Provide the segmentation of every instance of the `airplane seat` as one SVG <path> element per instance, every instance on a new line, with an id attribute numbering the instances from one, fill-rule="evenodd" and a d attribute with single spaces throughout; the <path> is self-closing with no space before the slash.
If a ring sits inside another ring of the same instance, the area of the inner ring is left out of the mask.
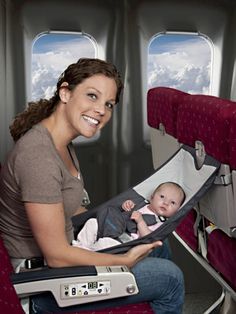
<path id="1" fill-rule="evenodd" d="M 180 144 L 177 138 L 177 119 L 178 107 L 183 100 L 183 97 L 189 95 L 189 94 L 173 88 L 165 87 L 156 87 L 149 89 L 147 96 L 147 114 L 148 124 L 150 127 L 150 132 L 152 155 L 154 169 L 156 169 L 168 160 L 179 148 Z M 192 232 L 196 218 L 196 212 L 193 208 L 183 219 L 176 229 L 183 238 L 194 251 L 197 251 L 198 247 L 197 238 L 193 232 Z"/>
<path id="2" fill-rule="evenodd" d="M 199 154 L 203 159 L 205 153 L 213 157 L 221 162 L 221 167 L 213 185 L 203 198 L 199 202 L 180 223 L 175 230 L 174 234 L 186 248 L 192 249 L 192 255 L 198 260 L 200 259 L 204 266 L 230 295 L 236 300 L 235 288 L 236 286 L 235 276 L 236 254 L 235 256 L 236 230 L 236 205 L 234 197 L 236 190 L 236 103 L 232 101 L 213 96 L 184 94 L 181 98 L 178 106 L 174 105 L 177 109 L 175 124 L 176 132 L 173 136 L 179 145 L 184 144 L 196 148 L 196 154 Z M 151 105 L 152 110 L 149 115 L 154 113 L 160 115 L 162 107 L 166 105 L 162 102 L 156 103 L 161 98 L 155 95 L 155 100 L 148 98 L 148 102 L 152 100 Z M 158 155 L 161 151 L 165 150 L 166 143 L 161 143 L 158 136 L 151 137 L 151 144 L 156 147 L 154 153 Z M 155 88 L 155 93 L 160 93 L 163 99 L 163 93 L 168 93 L 170 89 Z M 154 168 L 156 168 L 158 156 L 153 157 Z M 153 128 L 159 128 L 158 124 L 149 124 Z M 164 162 L 169 157 L 167 152 Z M 171 99 L 166 94 L 165 99 Z M 152 120 L 159 121 L 158 117 Z M 159 110 L 154 110 L 155 105 Z M 154 94 L 153 88 L 150 94 Z M 150 103 L 146 104 L 150 109 Z M 172 88 L 171 94 L 175 93 Z M 175 92 L 179 95 L 179 90 Z"/>
<path id="3" fill-rule="evenodd" d="M 234 195 L 236 195 L 236 112 L 234 112 L 232 116 L 230 127 L 229 141 L 230 151 L 230 164 L 232 172 L 232 179 L 233 191 Z M 236 198 L 235 196 L 234 202 L 234 208 L 236 208 Z M 235 223 L 235 220 L 234 221 Z"/>
<path id="4" fill-rule="evenodd" d="M 166 87 L 158 87 L 149 89 L 147 97 L 148 97 L 148 124 L 154 128 L 158 128 L 162 124 L 168 134 L 176 138 L 176 127 L 175 123 L 177 115 L 178 106 L 182 99 L 184 95 L 187 95 L 187 93 L 181 91 Z"/>
<path id="5" fill-rule="evenodd" d="M 46 291 L 45 286 L 51 279 L 55 281 L 54 288 L 56 291 L 64 279 L 67 283 L 70 282 L 71 278 L 78 278 L 79 273 L 82 275 L 78 279 L 84 278 L 83 270 L 81 271 L 82 267 L 74 267 L 75 271 L 73 277 L 63 278 L 63 274 L 67 274 L 67 269 L 69 272 L 71 268 L 55 269 L 56 274 L 53 274 L 54 269 L 48 270 L 47 266 L 41 270 L 22 272 L 18 274 L 14 273 L 10 259 L 0 234 L 0 283 L 1 281 L 0 290 L 0 312 L 10 314 L 21 314 L 30 313 L 30 308 L 28 304 L 23 311 L 22 305 L 20 300 L 23 295 L 18 296 L 17 291 L 23 289 L 20 286 L 29 285 L 28 291 L 37 291 L 37 285 L 39 281 L 39 292 Z M 94 309 L 91 311 L 95 314 L 116 314 L 133 313 L 137 312 L 141 314 L 153 314 L 153 310 L 147 301 L 142 303 L 132 304 L 98 310 Z M 79 312 L 81 314 L 90 314 L 91 310 L 83 310 Z M 46 273 L 45 281 L 43 281 L 40 287 L 40 280 L 44 277 L 44 273 Z M 126 284 L 124 281 L 125 277 L 121 277 L 121 281 L 125 288 Z M 67 313 L 74 314 L 78 313 L 71 310 Z M 1 162 L 0 164 L 0 175 L 1 173 Z M 36 273 L 35 277 L 33 273 Z M 32 280 L 32 282 L 28 281 Z"/>
<path id="6" fill-rule="evenodd" d="M 204 145 L 206 153 L 207 153 L 218 160 L 222 163 L 229 164 L 229 137 L 230 121 L 232 113 L 235 111 L 235 103 L 231 101 L 212 96 L 202 95 L 188 95 L 183 97 L 182 101 L 178 108 L 177 125 L 177 137 L 180 142 L 195 147 L 195 141 L 201 141 Z"/>
<path id="7" fill-rule="evenodd" d="M 7 251 L 4 246 L 1 237 L 0 238 L 0 279 L 1 283 L 0 288 L 0 308 L 2 313 L 15 314 L 24 314 L 20 301 L 18 297 L 10 279 L 10 275 L 13 271 L 13 269 L 9 259 Z"/>
<path id="8" fill-rule="evenodd" d="M 17 314 L 22 314 L 24 313 L 19 300 L 11 282 L 9 276 L 10 273 L 13 272 L 13 269 L 6 249 L 0 236 L 0 283 L 1 281 L 0 290 L 0 308 L 2 312 L 2 313 Z M 1 169 L 1 163 L 0 165 L 0 171 Z"/>
<path id="9" fill-rule="evenodd" d="M 196 209 L 199 216 L 195 222 L 193 231 L 198 239 L 198 251 L 216 271 L 228 282 L 224 285 L 230 284 L 229 290 L 235 289 L 235 271 L 236 260 L 233 248 L 235 247 L 236 242 L 234 238 L 233 230 L 236 225 L 236 214 L 234 196 L 231 175 L 232 164 L 231 161 L 231 153 L 232 147 L 230 140 L 231 125 L 234 124 L 233 120 L 236 110 L 236 103 L 228 100 L 212 96 L 200 95 L 190 95 L 185 97 L 179 107 L 177 123 L 177 137 L 179 142 L 193 146 L 197 140 L 203 145 L 199 149 L 204 151 L 221 162 L 221 167 L 214 185 L 210 190 L 200 201 Z"/>
<path id="10" fill-rule="evenodd" d="M 191 209 L 189 212 L 183 219 L 177 227 L 176 230 L 177 234 L 185 241 L 192 250 L 196 252 L 198 249 L 198 242 L 197 237 L 195 232 L 193 232 L 194 228 L 195 221 L 197 220 L 197 213 L 195 209 Z"/>
<path id="11" fill-rule="evenodd" d="M 236 200 L 235 196 L 236 188 L 236 111 L 234 111 L 231 116 L 229 130 L 229 135 L 227 140 L 229 147 L 229 163 L 232 175 L 231 179 L 232 183 L 233 195 L 234 195 L 232 204 L 233 208 L 232 213 L 231 211 L 223 213 L 226 217 L 224 220 L 226 232 L 225 232 L 218 228 L 218 225 L 211 225 L 207 227 L 209 231 L 208 238 L 207 254 L 207 258 L 209 262 L 224 278 L 233 290 L 236 291 L 236 275 L 235 271 L 236 259 L 236 255 L 232 253 L 236 251 L 236 222 L 235 218 L 236 212 Z"/>
<path id="12" fill-rule="evenodd" d="M 199 203 L 199 212 L 213 223 L 230 235 L 231 224 L 236 222 L 236 212 L 233 205 L 233 192 L 231 180 L 230 150 L 229 139 L 230 127 L 232 116 L 236 108 L 236 104 L 231 101 L 212 96 L 200 95 L 191 95 L 184 97 L 179 107 L 177 123 L 177 137 L 180 143 L 186 144 L 194 147 L 196 142 L 199 144 L 198 148 L 199 152 L 206 153 L 221 162 L 221 168 L 218 176 L 218 180 L 207 194 Z M 222 215 L 222 207 L 226 208 L 227 215 Z"/>
<path id="13" fill-rule="evenodd" d="M 184 95 L 187 95 L 187 93 L 181 91 L 166 87 L 157 87 L 149 90 L 147 96 L 147 113 L 148 123 L 150 127 L 150 134 L 152 146 L 152 154 L 154 166 L 154 169 L 156 169 L 161 165 L 171 156 L 178 150 L 180 146 L 178 141 L 176 138 L 176 127 L 177 109 Z M 162 149 L 160 150 L 160 146 Z"/>
<path id="14" fill-rule="evenodd" d="M 207 259 L 209 262 L 222 276 L 233 290 L 236 291 L 236 271 L 235 273 L 236 257 L 235 253 L 236 251 L 236 239 L 231 238 L 226 235 L 222 230 L 218 229 L 214 229 L 208 236 L 207 253 Z"/>

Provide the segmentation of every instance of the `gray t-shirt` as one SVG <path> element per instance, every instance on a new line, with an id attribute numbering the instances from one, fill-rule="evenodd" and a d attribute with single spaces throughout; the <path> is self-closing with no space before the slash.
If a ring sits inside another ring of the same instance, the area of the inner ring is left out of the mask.
<path id="1" fill-rule="evenodd" d="M 16 143 L 1 170 L 0 183 L 0 232 L 6 247 L 11 257 L 20 258 L 29 258 L 43 255 L 34 239 L 27 217 L 24 205 L 24 202 L 29 202 L 47 204 L 63 202 L 66 225 L 66 231 L 68 242 L 71 243 L 73 236 L 73 228 L 71 218 L 74 213 L 81 205 L 84 194 L 82 175 L 80 179 L 71 175 L 59 155 L 55 147 L 51 136 L 47 129 L 41 124 L 37 124 L 21 138 Z M 80 172 L 77 158 L 71 143 L 68 147 L 75 166 Z"/>

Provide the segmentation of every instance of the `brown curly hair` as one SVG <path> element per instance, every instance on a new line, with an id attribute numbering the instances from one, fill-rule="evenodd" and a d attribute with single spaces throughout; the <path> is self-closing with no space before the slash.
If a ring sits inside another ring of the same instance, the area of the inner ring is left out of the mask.
<path id="1" fill-rule="evenodd" d="M 113 64 L 99 59 L 87 58 L 82 58 L 77 61 L 79 62 L 69 65 L 68 67 L 60 76 L 57 83 L 57 88 L 52 98 L 48 99 L 41 99 L 36 102 L 29 102 L 27 108 L 16 116 L 13 122 L 9 127 L 11 135 L 15 142 L 27 132 L 34 125 L 38 123 L 44 119 L 50 116 L 55 110 L 60 100 L 59 94 L 59 90 L 63 82 L 67 82 L 69 90 L 73 90 L 77 85 L 81 83 L 86 79 L 94 75 L 98 74 L 102 74 L 106 76 L 115 80 L 117 86 L 116 103 L 120 102 L 119 101 L 120 94 L 123 88 L 123 84 L 119 73 L 116 68 Z"/>

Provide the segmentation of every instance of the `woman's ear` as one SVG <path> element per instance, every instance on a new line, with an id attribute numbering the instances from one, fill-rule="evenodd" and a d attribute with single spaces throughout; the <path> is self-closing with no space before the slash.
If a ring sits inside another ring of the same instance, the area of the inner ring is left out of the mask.
<path id="1" fill-rule="evenodd" d="M 68 102 L 70 95 L 70 90 L 68 89 L 68 85 L 70 85 L 66 82 L 63 82 L 60 87 L 59 91 L 59 95 L 62 102 L 65 104 Z"/>

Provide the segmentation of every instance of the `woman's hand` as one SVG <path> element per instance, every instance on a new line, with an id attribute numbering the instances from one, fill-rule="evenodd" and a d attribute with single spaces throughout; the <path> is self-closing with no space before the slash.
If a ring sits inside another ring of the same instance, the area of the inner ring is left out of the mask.
<path id="1" fill-rule="evenodd" d="M 126 253 L 124 254 L 129 260 L 130 261 L 125 264 L 130 268 L 133 267 L 135 264 L 147 256 L 152 252 L 152 250 L 160 246 L 162 246 L 162 241 L 157 241 L 150 244 L 143 244 L 136 246 L 132 248 Z"/>

